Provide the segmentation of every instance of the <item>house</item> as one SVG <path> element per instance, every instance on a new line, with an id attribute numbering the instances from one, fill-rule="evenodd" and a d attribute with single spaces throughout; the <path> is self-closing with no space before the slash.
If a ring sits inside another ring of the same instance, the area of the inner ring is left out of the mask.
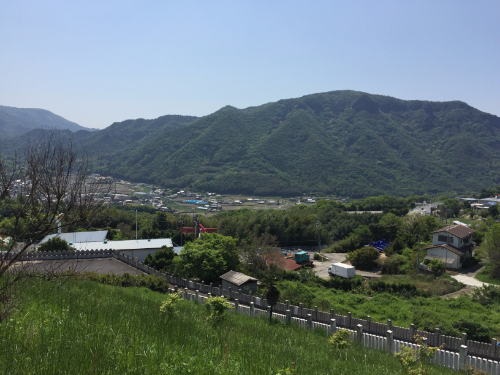
<path id="1" fill-rule="evenodd" d="M 460 269 L 466 259 L 472 257 L 472 250 L 473 248 L 472 235 L 476 232 L 464 225 L 451 225 L 432 232 L 433 238 L 433 245 L 426 247 L 427 253 L 425 259 L 439 259 L 446 263 L 446 268 L 456 269 Z"/>
<path id="2" fill-rule="evenodd" d="M 222 288 L 228 290 L 230 287 L 232 291 L 238 291 L 240 288 L 243 293 L 248 294 L 252 293 L 254 295 L 257 291 L 257 279 L 242 273 L 231 270 L 220 277 L 222 281 Z"/>

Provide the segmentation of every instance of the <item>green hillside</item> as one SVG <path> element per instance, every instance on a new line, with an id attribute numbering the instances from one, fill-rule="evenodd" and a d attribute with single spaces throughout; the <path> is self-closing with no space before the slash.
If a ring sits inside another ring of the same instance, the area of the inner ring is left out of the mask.
<path id="1" fill-rule="evenodd" d="M 229 312 L 221 324 L 215 325 L 208 320 L 205 306 L 186 301 L 180 301 L 178 314 L 162 316 L 159 308 L 166 295 L 143 288 L 129 288 L 113 287 L 86 281 L 66 280 L 62 284 L 32 279 L 23 291 L 18 311 L 0 324 L 2 343 L 0 347 L 0 374 L 168 374 L 224 375 L 285 374 L 281 371 L 294 365 L 297 375 L 343 374 L 347 375 L 376 374 L 392 375 L 401 374 L 402 368 L 396 357 L 382 351 L 366 349 L 357 344 L 347 349 L 332 350 L 324 331 L 309 331 L 294 325 L 287 327 L 281 324 L 269 325 L 268 319 L 254 319 Z M 452 374 L 452 371 L 439 366 L 426 366 L 431 374 Z"/>
<path id="2" fill-rule="evenodd" d="M 475 192 L 500 183 L 500 118 L 480 111 L 460 101 L 446 102 L 410 101 L 352 91 L 334 91 L 270 103 L 261 106 L 242 109 L 227 106 L 210 115 L 199 118 L 184 116 L 164 116 L 154 120 L 130 120 L 115 124 L 96 133 L 80 132 L 73 134 L 86 149 L 107 162 L 102 172 L 111 171 L 117 177 L 135 181 L 155 183 L 167 187 L 186 188 L 227 193 L 286 196 L 307 193 L 325 193 L 356 198 L 386 194 L 406 197 L 415 194 L 463 193 Z"/>
<path id="3" fill-rule="evenodd" d="M 18 108 L 14 107 L 0 106 L 0 138 L 8 138 L 20 135 L 34 129 L 56 129 L 60 130 L 67 129 L 73 132 L 81 130 L 95 130 L 93 129 L 86 128 L 67 120 L 47 110 L 31 108 Z"/>
<path id="4" fill-rule="evenodd" d="M 155 182 L 167 186 L 182 186 L 228 193 L 245 193 L 257 195 L 281 195 L 320 192 L 355 197 L 384 194 L 407 196 L 412 194 L 477 191 L 500 182 L 500 174 L 498 158 L 500 149 L 500 118 L 477 110 L 460 101 L 447 102 L 409 101 L 352 91 L 336 91 L 276 102 L 241 110 L 227 106 L 184 127 L 168 131 L 130 152 L 121 152 L 120 157 L 110 159 L 110 164 L 115 173 L 125 178 Z"/>

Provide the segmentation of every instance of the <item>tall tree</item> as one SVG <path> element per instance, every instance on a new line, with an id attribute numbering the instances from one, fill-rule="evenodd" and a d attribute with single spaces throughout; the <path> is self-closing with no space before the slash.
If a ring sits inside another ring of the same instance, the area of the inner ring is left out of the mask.
<path id="1" fill-rule="evenodd" d="M 48 234 L 54 233 L 60 224 L 61 228 L 73 226 L 99 214 L 103 208 L 102 194 L 110 192 L 110 184 L 102 184 L 88 177 L 91 170 L 91 160 L 82 152 L 78 153 L 71 139 L 63 138 L 55 132 L 49 132 L 35 143 L 29 143 L 21 149 L 10 153 L 4 147 L 0 156 L 0 212 L 8 212 L 8 218 L 4 219 L 0 226 L 0 234 L 10 238 L 8 245 L 2 247 L 6 250 L 0 255 L 0 321 L 7 316 L 16 293 L 21 287 L 21 281 L 33 274 L 29 264 L 18 262 L 28 250 L 34 249 L 34 245 Z"/>

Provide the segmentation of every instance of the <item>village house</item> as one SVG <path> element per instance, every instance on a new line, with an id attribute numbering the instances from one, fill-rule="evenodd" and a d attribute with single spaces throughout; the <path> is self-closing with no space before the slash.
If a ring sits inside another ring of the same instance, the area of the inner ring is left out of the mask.
<path id="1" fill-rule="evenodd" d="M 426 247 L 427 253 L 425 259 L 439 259 L 446 263 L 446 268 L 455 269 L 460 269 L 467 258 L 472 257 L 473 244 L 472 237 L 475 231 L 464 225 L 451 225 L 432 232 L 433 238 L 433 245 Z"/>

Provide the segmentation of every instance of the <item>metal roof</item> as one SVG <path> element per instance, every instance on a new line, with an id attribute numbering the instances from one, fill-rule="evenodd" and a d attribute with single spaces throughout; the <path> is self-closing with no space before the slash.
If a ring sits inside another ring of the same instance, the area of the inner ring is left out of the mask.
<path id="1" fill-rule="evenodd" d="M 234 271 L 231 270 L 220 277 L 222 279 L 226 281 L 235 285 L 240 286 L 244 284 L 249 281 L 257 281 L 257 279 L 242 273 Z"/>
<path id="2" fill-rule="evenodd" d="M 432 245 L 425 248 L 423 249 L 426 250 L 427 250 L 439 248 L 443 248 L 453 253 L 458 255 L 462 255 L 468 248 L 462 247 L 463 250 L 455 248 L 455 247 L 448 244 L 439 244 L 437 245 Z"/>
<path id="3" fill-rule="evenodd" d="M 172 239 L 168 238 L 161 239 L 149 239 L 115 241 L 99 242 L 77 243 L 73 244 L 73 247 L 77 250 L 104 250 L 108 249 L 121 251 L 130 250 L 153 249 L 158 249 L 165 245 L 168 247 L 173 247 Z"/>
<path id="4" fill-rule="evenodd" d="M 65 240 L 66 242 L 76 244 L 76 243 L 97 242 L 103 242 L 105 239 L 108 232 L 107 229 L 103 231 L 74 232 L 48 235 L 41 240 L 40 243 L 46 242 L 50 239 L 55 237 L 59 237 Z"/>

